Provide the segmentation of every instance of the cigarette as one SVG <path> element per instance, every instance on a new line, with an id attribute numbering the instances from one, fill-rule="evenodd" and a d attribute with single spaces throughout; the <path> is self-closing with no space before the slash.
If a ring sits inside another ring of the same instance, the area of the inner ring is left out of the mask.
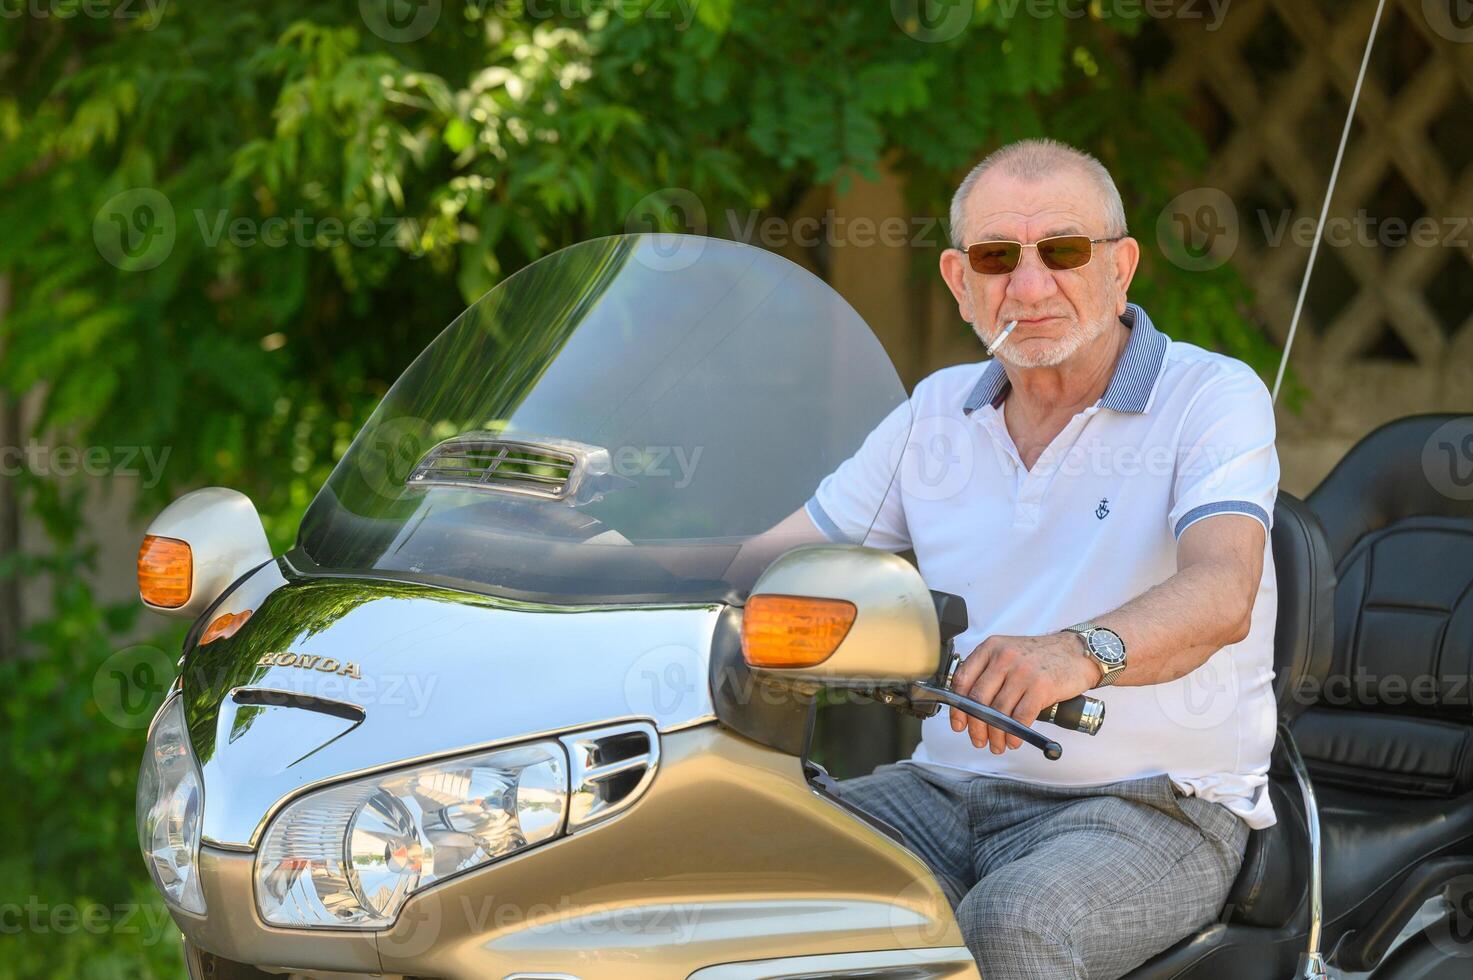
<path id="1" fill-rule="evenodd" d="M 987 346 L 986 350 L 987 356 L 992 356 L 1006 341 L 1018 324 L 1018 320 L 1013 320 L 1007 324 L 996 338 Z"/>

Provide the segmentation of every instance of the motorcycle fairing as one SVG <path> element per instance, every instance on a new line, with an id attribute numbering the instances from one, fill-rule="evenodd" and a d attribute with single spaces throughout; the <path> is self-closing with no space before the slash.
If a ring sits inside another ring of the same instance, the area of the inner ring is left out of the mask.
<path id="1" fill-rule="evenodd" d="M 599 607 L 530 604 L 402 582 L 284 576 L 274 564 L 255 573 L 264 580 L 280 579 L 236 635 L 198 647 L 191 652 L 182 677 L 187 723 L 204 782 L 203 841 L 219 847 L 253 848 L 268 819 L 285 800 L 309 787 L 392 766 L 623 720 L 647 719 L 663 732 L 715 719 L 707 676 L 710 639 L 721 609 L 714 605 Z"/>

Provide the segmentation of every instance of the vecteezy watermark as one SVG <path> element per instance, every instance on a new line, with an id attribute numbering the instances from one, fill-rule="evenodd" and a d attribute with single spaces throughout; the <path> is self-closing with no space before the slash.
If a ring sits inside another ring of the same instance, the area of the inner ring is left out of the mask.
<path id="1" fill-rule="evenodd" d="M 394 498 L 403 492 L 431 449 L 456 436 L 484 435 L 488 443 L 501 440 L 497 433 L 462 433 L 433 425 L 418 417 L 404 416 L 382 421 L 365 432 L 364 441 L 355 454 L 357 469 L 364 482 L 380 496 Z M 706 449 L 703 445 L 641 445 L 606 446 L 608 473 L 618 481 L 641 480 L 660 481 L 675 490 L 685 490 L 694 480 Z M 529 449 L 529 454 L 507 465 L 537 467 L 537 450 Z M 490 460 L 483 468 L 484 475 L 491 478 L 502 461 Z M 506 433 L 505 442 L 509 445 L 518 441 L 516 433 Z M 428 473 L 424 485 L 435 485 L 434 473 Z M 506 474 L 510 479 L 525 471 L 507 469 Z M 469 480 L 472 475 L 462 470 L 459 476 Z"/>
<path id="2" fill-rule="evenodd" d="M 116 651 L 100 665 L 93 678 L 93 699 L 103 717 L 121 728 L 134 730 L 147 728 L 161 704 L 174 677 L 174 661 L 160 649 L 149 645 L 136 645 Z"/>
<path id="3" fill-rule="evenodd" d="M 705 446 L 620 446 L 610 453 L 612 473 L 627 479 L 639 478 L 672 480 L 673 489 L 685 489 L 692 482 Z"/>
<path id="4" fill-rule="evenodd" d="M 261 708 L 291 701 L 289 692 L 303 686 L 299 671 L 311 671 L 308 687 L 312 695 L 349 702 L 364 707 L 395 707 L 405 719 L 424 717 L 432 710 L 440 673 L 430 670 L 410 672 L 365 671 L 355 662 L 327 657 L 287 652 L 269 652 L 250 662 L 257 680 L 265 678 L 275 694 L 262 694 L 254 704 Z M 176 674 L 175 660 L 155 646 L 139 645 L 118 650 L 100 665 L 93 678 L 93 698 L 101 716 L 124 729 L 147 728 L 167 694 Z M 193 657 L 184 664 L 182 682 L 189 691 L 224 691 L 241 683 L 240 663 L 228 657 L 212 665 Z"/>
<path id="5" fill-rule="evenodd" d="M 454 896 L 433 891 L 411 898 L 391 929 L 377 935 L 375 947 L 390 964 L 420 956 L 435 943 L 448 924 L 455 935 L 517 934 L 528 937 L 570 936 L 580 943 L 614 937 L 614 945 L 619 945 L 618 936 L 664 945 L 681 945 L 693 940 L 705 907 L 694 903 L 637 904 L 606 907 L 587 902 L 585 896 L 562 895 L 549 900 L 519 903 L 494 894 Z"/>
<path id="6" fill-rule="evenodd" d="M 1433 488 L 1452 500 L 1473 500 L 1473 414 L 1451 420 L 1438 427 L 1424 444 L 1421 460 L 1424 474 Z"/>
<path id="7" fill-rule="evenodd" d="M 92 19 L 136 20 L 147 18 L 149 22 L 143 29 L 150 30 L 157 26 L 170 0 L 0 0 L 0 19 L 18 19 L 22 18 L 66 20 L 81 17 Z"/>
<path id="8" fill-rule="evenodd" d="M 569 936 L 574 944 L 588 949 L 594 940 L 604 940 L 601 945 L 617 947 L 624 944 L 621 938 L 667 946 L 691 943 L 707 906 L 688 902 L 603 906 L 587 901 L 587 894 L 555 896 L 544 901 L 516 902 L 496 894 L 456 895 L 433 890 L 411 897 L 389 930 L 376 934 L 366 934 L 361 938 L 390 965 L 400 965 L 427 952 L 445 931 L 457 936 L 514 935 L 525 937 Z"/>
<path id="9" fill-rule="evenodd" d="M 918 41 L 936 43 L 952 40 L 961 34 L 971 23 L 976 5 L 974 0 L 891 0 L 890 5 L 893 19 L 904 32 Z"/>
<path id="10" fill-rule="evenodd" d="M 679 187 L 666 187 L 647 193 L 626 214 L 624 228 L 625 233 L 650 235 L 636 255 L 639 262 L 656 272 L 676 272 L 693 266 L 704 252 L 709 229 L 704 202 L 692 191 Z"/>
<path id="11" fill-rule="evenodd" d="M 1000 11 L 1010 19 L 1021 15 L 1033 18 L 1062 17 L 1067 19 L 1132 20 L 1140 19 L 1198 21 L 1205 22 L 1205 29 L 1210 32 L 1221 29 L 1233 0 L 995 0 Z"/>
<path id="12" fill-rule="evenodd" d="M 394 43 L 406 43 L 422 39 L 437 25 L 441 14 L 441 0 L 358 0 L 359 12 L 362 19 L 371 32 L 384 40 Z"/>
<path id="13" fill-rule="evenodd" d="M 93 223 L 94 243 L 103 258 L 116 267 L 125 271 L 143 271 L 157 267 L 172 253 L 177 233 L 174 210 L 168 199 L 156 189 L 143 187 L 123 191 L 109 199 L 98 212 Z"/>
<path id="14" fill-rule="evenodd" d="M 79 447 L 66 445 L 54 446 L 31 440 L 24 446 L 0 446 L 0 477 L 13 478 L 25 473 L 44 478 L 68 478 L 80 475 L 95 477 L 114 476 L 141 477 L 143 490 L 158 486 L 171 451 L 171 447 L 133 446 L 104 447 L 100 446 Z"/>
<path id="15" fill-rule="evenodd" d="M 1299 679 L 1290 695 L 1296 703 L 1308 706 L 1319 704 L 1335 707 L 1368 707 L 1377 706 L 1462 707 L 1473 705 L 1473 675 L 1456 673 L 1426 674 L 1379 673 L 1357 668 L 1352 674 L 1336 673 L 1322 677 L 1308 676 Z"/>
<path id="16" fill-rule="evenodd" d="M 624 696 L 630 714 L 659 718 L 689 716 L 706 707 L 709 700 L 707 659 L 692 647 L 679 644 L 671 644 L 651 649 L 637 658 L 625 675 Z"/>
<path id="17" fill-rule="evenodd" d="M 315 696 L 345 701 L 363 707 L 377 706 L 403 708 L 402 717 L 411 719 L 425 716 L 429 711 L 440 676 L 438 672 L 426 671 L 409 673 L 376 671 L 365 672 L 357 662 L 321 655 L 287 652 L 267 652 L 258 658 L 255 665 L 261 672 L 256 679 L 280 678 L 276 688 L 287 691 L 300 682 L 298 671 L 311 671 L 310 692 Z M 191 690 L 220 689 L 230 678 L 224 673 L 190 664 L 184 673 Z M 274 703 L 267 694 L 259 703 L 268 706 Z M 283 695 L 283 703 L 289 703 L 290 695 Z"/>
<path id="18" fill-rule="evenodd" d="M 437 891 L 411 898 L 397 917 L 392 928 L 376 937 L 370 935 L 364 937 L 374 950 L 389 960 L 413 959 L 427 953 L 438 939 L 443 928 L 447 904 Z"/>
<path id="19" fill-rule="evenodd" d="M 605 11 L 626 20 L 643 19 L 666 22 L 677 31 L 685 31 L 693 23 L 700 0 L 469 0 L 468 8 L 484 15 L 490 14 L 506 18 L 517 17 L 530 20 L 549 20 L 555 18 L 572 21 Z"/>
<path id="20" fill-rule="evenodd" d="M 1232 0 L 993 0 L 993 5 L 1001 17 L 1009 21 L 1023 17 L 1038 19 L 1052 18 L 1109 20 L 1170 19 L 1205 22 L 1205 29 L 1212 33 L 1222 27 Z M 903 31 L 917 40 L 934 43 L 952 40 L 961 34 L 971 23 L 978 5 L 972 0 L 891 0 L 892 17 Z"/>
<path id="21" fill-rule="evenodd" d="M 220 209 L 210 213 L 196 209 L 194 216 L 201 239 L 207 247 L 216 248 L 223 240 L 238 248 L 263 247 L 280 248 L 287 246 L 331 248 L 346 244 L 356 248 L 393 247 L 403 240 L 407 230 L 411 241 L 418 235 L 418 222 L 403 218 L 359 216 L 345 220 L 334 216 L 316 217 L 299 209 L 289 216 L 274 216 L 262 219 L 231 215 L 226 209 Z"/>
<path id="22" fill-rule="evenodd" d="M 156 945 L 170 935 L 173 929 L 173 921 L 163 903 L 118 903 L 110 905 L 99 903 L 49 903 L 32 894 L 24 903 L 12 902 L 0 903 L 0 935 L 39 934 L 73 935 L 80 933 L 95 935 L 139 935 L 143 946 Z"/>
<path id="23" fill-rule="evenodd" d="M 1358 668 L 1354 672 L 1300 677 L 1286 695 L 1293 703 L 1308 707 L 1317 705 L 1342 708 L 1397 707 L 1465 707 L 1473 704 L 1473 676 L 1466 673 L 1417 674 L 1379 673 Z M 1153 692 L 1165 713 L 1181 727 L 1197 730 L 1212 728 L 1229 720 L 1236 710 L 1243 691 L 1272 685 L 1272 675 L 1265 668 L 1255 677 L 1241 677 L 1233 660 L 1215 655 L 1202 666 L 1174 681 L 1153 685 Z"/>
<path id="24" fill-rule="evenodd" d="M 1446 905 L 1442 916 L 1427 926 L 1425 931 L 1429 940 L 1441 953 L 1461 959 L 1473 958 L 1473 875 L 1464 874 L 1457 877 L 1446 884 L 1443 891 Z"/>
<path id="25" fill-rule="evenodd" d="M 699 0 L 468 0 L 465 13 L 482 18 L 494 17 L 506 19 L 574 21 L 605 12 L 626 19 L 639 18 L 667 22 L 677 31 L 685 31 L 694 21 Z M 359 0 L 359 14 L 371 32 L 390 43 L 416 42 L 428 35 L 438 25 L 442 12 L 442 0 Z"/>
<path id="26" fill-rule="evenodd" d="M 1173 199 L 1158 216 L 1156 230 L 1159 249 L 1170 262 L 1189 271 L 1204 271 L 1220 267 L 1232 259 L 1239 245 L 1241 226 L 1238 209 L 1230 196 L 1218 188 L 1206 187 L 1189 190 Z M 1473 215 L 1426 215 L 1413 219 L 1376 215 L 1363 208 L 1353 213 L 1331 216 L 1325 221 L 1320 241 L 1332 248 L 1380 248 L 1397 249 L 1405 247 L 1473 249 Z M 1298 215 L 1291 209 L 1258 209 L 1242 218 L 1258 229 L 1268 249 L 1289 246 L 1307 249 L 1313 245 L 1320 225 L 1316 216 Z"/>
<path id="27" fill-rule="evenodd" d="M 889 903 L 885 914 L 896 945 L 900 949 L 914 951 L 918 959 L 934 964 L 935 949 L 945 943 L 955 921 L 950 902 L 938 882 L 945 881 L 945 886 L 959 896 L 966 894 L 966 884 L 952 878 L 944 871 L 937 869 L 934 880 L 931 876 L 918 877 L 899 891 Z"/>
<path id="28" fill-rule="evenodd" d="M 1401 248 L 1410 245 L 1427 248 L 1442 247 L 1466 249 L 1473 245 L 1473 217 L 1455 215 L 1423 216 L 1411 221 L 1396 216 L 1384 217 L 1370 214 L 1363 208 L 1352 214 L 1331 217 L 1325 222 L 1323 243 L 1336 248 L 1361 247 Z M 1275 213 L 1261 209 L 1256 216 L 1265 240 L 1270 247 L 1279 247 L 1287 241 L 1297 246 L 1307 248 L 1313 243 L 1318 221 L 1309 215 L 1295 218 L 1292 210 L 1285 209 Z"/>
<path id="29" fill-rule="evenodd" d="M 830 249 L 880 247 L 942 249 L 950 246 L 942 219 L 927 215 L 873 217 L 840 215 L 833 210 L 790 217 L 765 213 L 756 209 L 730 209 L 711 215 L 698 195 L 686 188 L 668 186 L 647 194 L 627 213 L 623 230 L 629 234 L 656 234 L 638 259 L 658 271 L 677 271 L 693 264 L 703 254 L 705 237 L 723 238 L 777 251 L 794 246 L 807 249 L 822 246 Z M 657 233 L 674 233 L 661 238 Z"/>
<path id="30" fill-rule="evenodd" d="M 947 500 L 965 491 L 982 471 L 1003 475 L 1004 462 L 992 451 L 979 451 L 980 428 L 954 415 L 916 417 L 909 429 L 891 438 L 889 453 L 891 468 L 898 469 L 901 491 L 908 496 L 929 501 Z M 1205 491 L 1218 488 L 1229 473 L 1232 461 L 1243 453 L 1245 446 L 1211 443 L 1181 446 L 1160 445 L 1147 447 L 1120 445 L 1094 439 L 1076 443 L 1058 455 L 1040 458 L 1033 470 L 1040 475 L 1054 474 L 1072 480 L 1097 480 L 1107 485 L 1116 478 L 1169 477 L 1190 480 Z"/>
<path id="31" fill-rule="evenodd" d="M 1232 199 L 1219 188 L 1204 187 L 1189 190 L 1175 197 L 1158 216 L 1156 233 L 1159 250 L 1174 264 L 1189 271 L 1207 271 L 1221 266 L 1230 260 L 1237 248 L 1239 240 L 1239 217 Z"/>
<path id="32" fill-rule="evenodd" d="M 798 684 L 764 677 L 750 669 L 745 662 L 711 665 L 705 655 L 688 646 L 672 644 L 651 649 L 640 656 L 629 666 L 624 679 L 625 704 L 629 714 L 660 719 L 682 719 L 711 711 L 713 697 L 726 705 L 746 707 L 759 706 L 771 708 L 794 706 L 805 709 L 815 701 L 815 691 Z M 824 691 L 825 705 L 864 704 L 879 696 L 880 691 L 867 692 L 855 687 L 843 687 Z"/>
<path id="33" fill-rule="evenodd" d="M 792 246 L 811 248 L 822 245 L 831 248 L 883 246 L 893 248 L 946 248 L 950 245 L 940 218 L 926 215 L 876 217 L 842 215 L 830 208 L 819 214 L 807 214 L 791 217 L 768 214 L 756 209 L 729 209 L 718 213 L 712 222 L 703 201 L 689 189 L 673 187 L 660 189 L 646 196 L 626 215 L 625 230 L 630 233 L 669 231 L 723 238 L 777 251 Z"/>
<path id="34" fill-rule="evenodd" d="M 1193 671 L 1172 681 L 1153 685 L 1152 691 L 1163 714 L 1179 727 L 1191 731 L 1208 731 L 1231 721 L 1236 714 L 1242 689 L 1237 666 L 1231 656 L 1215 655 Z M 1264 671 L 1266 681 L 1269 672 Z"/>
<path id="35" fill-rule="evenodd" d="M 394 216 L 316 216 L 299 209 L 291 214 L 259 218 L 232 214 L 225 209 L 190 211 L 191 225 L 205 247 L 213 249 L 225 244 L 239 249 L 292 247 L 326 249 L 348 246 L 355 248 L 402 248 L 413 258 L 420 255 L 414 246 L 421 238 L 422 224 L 416 219 Z M 93 222 L 94 243 L 105 261 L 124 271 L 146 271 L 160 265 L 173 253 L 181 228 L 170 200 L 158 190 L 144 187 L 127 190 L 112 197 L 100 208 Z"/>
<path id="36" fill-rule="evenodd" d="M 724 214 L 724 230 L 718 227 L 717 234 L 725 233 L 728 238 L 777 251 L 792 245 L 809 248 L 821 245 L 832 248 L 881 246 L 885 247 L 944 248 L 949 246 L 940 219 L 933 216 L 892 216 L 877 218 L 866 216 L 842 216 L 830 209 L 818 215 L 804 215 L 793 218 L 764 215 L 755 209 L 744 212 L 729 208 Z"/>
<path id="37" fill-rule="evenodd" d="M 1425 18 L 1432 30 L 1443 38 L 1456 43 L 1473 43 L 1473 0 L 1423 0 L 1422 6 Z"/>

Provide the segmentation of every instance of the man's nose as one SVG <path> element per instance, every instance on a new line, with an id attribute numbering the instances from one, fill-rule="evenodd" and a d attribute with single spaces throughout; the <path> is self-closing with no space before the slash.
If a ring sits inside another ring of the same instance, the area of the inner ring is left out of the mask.
<path id="1" fill-rule="evenodd" d="M 1024 248 L 1018 266 L 1009 276 L 1007 293 L 1009 298 L 1021 304 L 1031 305 L 1050 297 L 1058 291 L 1054 273 L 1044 265 L 1035 248 Z"/>

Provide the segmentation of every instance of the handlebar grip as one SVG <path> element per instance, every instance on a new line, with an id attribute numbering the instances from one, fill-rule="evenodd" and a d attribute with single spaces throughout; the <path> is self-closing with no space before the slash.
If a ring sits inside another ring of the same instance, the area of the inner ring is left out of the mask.
<path id="1" fill-rule="evenodd" d="M 1038 716 L 1038 721 L 1050 723 L 1066 729 L 1095 736 L 1103 723 L 1105 714 L 1105 703 L 1100 700 L 1081 695 L 1045 708 Z"/>

